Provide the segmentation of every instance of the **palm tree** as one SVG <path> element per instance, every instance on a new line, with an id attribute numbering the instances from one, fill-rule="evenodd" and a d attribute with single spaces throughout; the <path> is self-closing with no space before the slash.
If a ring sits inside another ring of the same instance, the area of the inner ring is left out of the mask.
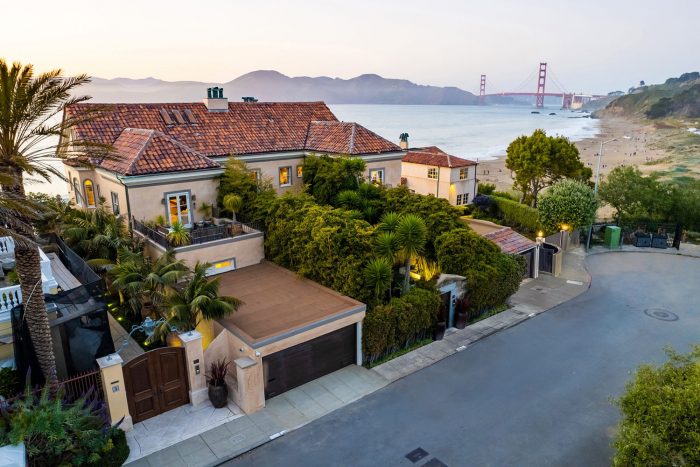
<path id="1" fill-rule="evenodd" d="M 383 231 L 378 234 L 375 241 L 375 249 L 377 254 L 382 258 L 383 258 L 392 265 L 395 263 L 397 254 L 400 248 L 397 236 L 393 231 Z"/>
<path id="2" fill-rule="evenodd" d="M 392 281 L 392 264 L 384 258 L 379 258 L 371 259 L 365 268 L 364 275 L 367 285 L 374 290 L 376 300 L 379 300 L 380 296 L 390 290 Z"/>
<path id="3" fill-rule="evenodd" d="M 58 69 L 35 76 L 32 65 L 8 64 L 0 58 L 0 173 L 10 177 L 0 183 L 3 192 L 14 194 L 20 200 L 25 200 L 24 175 L 36 175 L 48 182 L 52 175 L 64 178 L 58 166 L 52 164 L 55 159 L 70 160 L 76 164 L 90 165 L 91 157 L 98 158 L 108 156 L 110 148 L 68 137 L 71 129 L 84 120 L 94 118 L 92 114 L 79 120 L 65 117 L 64 110 L 69 105 L 86 100 L 87 96 L 71 96 L 77 87 L 90 81 L 86 75 L 64 78 Z M 55 360 L 47 314 L 41 287 L 40 257 L 38 247 L 34 244 L 22 242 L 16 246 L 16 268 L 20 281 L 25 317 L 36 356 L 44 377 L 51 385 L 57 381 Z M 25 214 L 21 214 L 20 221 L 29 226 L 31 220 Z M 31 230 L 26 237 L 33 241 L 34 234 Z"/>
<path id="4" fill-rule="evenodd" d="M 402 216 L 395 212 L 387 212 L 382 216 L 378 229 L 384 232 L 395 232 L 400 220 L 401 220 Z"/>
<path id="5" fill-rule="evenodd" d="M 242 209 L 243 205 L 243 198 L 239 195 L 230 193 L 226 195 L 223 199 L 223 207 L 232 213 L 232 219 L 235 223 L 236 219 L 236 213 Z"/>
<path id="6" fill-rule="evenodd" d="M 112 282 L 112 289 L 119 293 L 122 304 L 127 303 L 133 315 L 140 320 L 143 314 L 150 314 L 149 311 L 158 310 L 162 304 L 167 291 L 186 275 L 189 270 L 181 260 L 176 260 L 173 251 L 168 251 L 154 262 L 140 252 L 133 252 L 123 248 L 119 253 L 118 263 L 109 272 Z"/>
<path id="7" fill-rule="evenodd" d="M 398 241 L 401 247 L 400 253 L 405 262 L 405 270 L 404 293 L 408 292 L 409 288 L 410 269 L 411 261 L 423 252 L 427 238 L 427 228 L 422 218 L 413 214 L 407 214 L 402 216 L 396 228 L 396 233 Z"/>
<path id="8" fill-rule="evenodd" d="M 87 263 L 93 266 L 112 264 L 116 261 L 120 250 L 131 246 L 131 241 L 125 219 L 114 215 L 104 202 L 100 202 L 95 208 L 87 209 L 72 209 L 62 227 L 61 231 L 67 242 L 80 256 L 86 259 Z"/>
<path id="9" fill-rule="evenodd" d="M 190 235 L 188 229 L 179 221 L 175 221 L 172 225 L 168 234 L 167 233 L 167 238 L 171 245 L 176 246 L 183 246 L 189 244 L 190 240 Z"/>
<path id="10" fill-rule="evenodd" d="M 238 298 L 227 296 L 219 296 L 219 279 L 208 279 L 205 273 L 211 264 L 198 262 L 195 267 L 185 286 L 181 288 L 173 288 L 166 293 L 164 305 L 164 311 L 166 323 L 158 327 L 154 336 L 161 339 L 169 333 L 171 329 L 176 328 L 179 332 L 194 330 L 201 320 L 209 320 L 226 317 L 238 310 L 242 303 Z"/>

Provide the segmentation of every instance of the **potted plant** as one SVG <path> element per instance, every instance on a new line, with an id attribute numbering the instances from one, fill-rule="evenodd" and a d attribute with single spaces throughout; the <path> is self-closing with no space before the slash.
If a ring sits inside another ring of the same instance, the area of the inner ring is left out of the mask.
<path id="1" fill-rule="evenodd" d="M 168 241 L 175 247 L 180 246 L 188 245 L 190 242 L 190 237 L 189 232 L 185 226 L 181 222 L 177 221 L 172 226 L 167 236 Z"/>
<path id="2" fill-rule="evenodd" d="M 458 329 L 463 329 L 467 326 L 469 311 L 469 300 L 467 296 L 463 295 L 457 302 L 457 317 L 455 323 L 455 327 Z"/>
<path id="3" fill-rule="evenodd" d="M 220 359 L 215 361 L 210 365 L 209 374 L 207 377 L 208 385 L 208 393 L 210 401 L 215 408 L 221 408 L 226 406 L 228 397 L 228 390 L 225 382 L 225 378 L 228 372 L 229 362 L 224 359 Z"/>

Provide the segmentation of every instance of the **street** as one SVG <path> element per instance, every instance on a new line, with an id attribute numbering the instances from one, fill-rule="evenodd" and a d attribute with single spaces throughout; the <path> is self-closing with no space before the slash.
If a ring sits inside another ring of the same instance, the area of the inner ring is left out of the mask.
<path id="1" fill-rule="evenodd" d="M 618 412 L 609 399 L 620 394 L 631 373 L 640 363 L 664 361 L 663 347 L 670 344 L 679 352 L 687 352 L 690 345 L 700 342 L 700 317 L 696 306 L 700 281 L 700 260 L 679 256 L 643 253 L 607 253 L 590 256 L 587 261 L 593 279 L 591 289 L 574 299 L 517 326 L 491 336 L 454 355 L 225 464 L 233 466 L 402 466 L 421 465 L 476 466 L 609 465 Z M 419 448 L 428 453 L 414 463 L 404 456 Z"/>

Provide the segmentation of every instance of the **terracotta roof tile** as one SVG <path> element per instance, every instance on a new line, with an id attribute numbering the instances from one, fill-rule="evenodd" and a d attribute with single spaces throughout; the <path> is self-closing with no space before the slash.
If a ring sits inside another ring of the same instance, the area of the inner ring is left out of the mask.
<path id="1" fill-rule="evenodd" d="M 496 231 L 483 235 L 483 237 L 492 241 L 498 245 L 504 253 L 514 254 L 518 254 L 533 248 L 536 246 L 536 243 L 514 231 L 509 227 L 505 227 Z"/>
<path id="2" fill-rule="evenodd" d="M 434 146 L 422 148 L 410 149 L 402 159 L 402 162 L 412 163 L 433 166 L 452 168 L 457 168 L 477 165 L 477 163 L 473 161 L 448 154 Z"/>
<path id="3" fill-rule="evenodd" d="M 220 165 L 161 132 L 154 130 L 126 128 L 121 133 L 113 144 L 117 157 L 103 161 L 100 165 L 105 169 L 125 175 L 141 175 L 191 170 L 219 168 Z"/>
<path id="4" fill-rule="evenodd" d="M 398 146 L 355 122 L 321 121 L 314 121 L 309 123 L 309 130 L 305 145 L 305 149 L 312 151 L 355 155 L 396 151 L 401 151 Z"/>

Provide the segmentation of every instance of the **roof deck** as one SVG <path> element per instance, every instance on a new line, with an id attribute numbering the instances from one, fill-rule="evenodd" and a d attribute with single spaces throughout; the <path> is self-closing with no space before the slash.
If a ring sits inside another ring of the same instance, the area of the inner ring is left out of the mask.
<path id="1" fill-rule="evenodd" d="M 262 263 L 226 273 L 220 275 L 220 294 L 234 296 L 245 302 L 236 313 L 227 318 L 218 320 L 224 327 L 255 348 L 293 335 L 352 314 L 365 312 L 366 305 L 307 279 L 302 278 L 290 271 L 266 261 Z"/>

